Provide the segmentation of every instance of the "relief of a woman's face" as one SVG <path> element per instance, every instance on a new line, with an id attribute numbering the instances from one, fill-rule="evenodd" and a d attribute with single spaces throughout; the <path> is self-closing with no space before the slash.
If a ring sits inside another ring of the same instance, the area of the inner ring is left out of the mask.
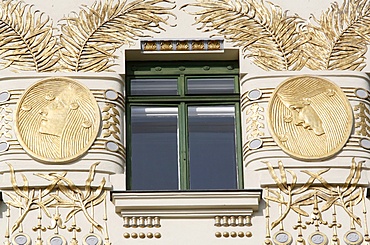
<path id="1" fill-rule="evenodd" d="M 60 137 L 63 131 L 64 126 L 65 126 L 68 113 L 71 109 L 77 109 L 78 107 L 76 103 L 72 103 L 71 98 L 69 98 L 68 94 L 64 93 L 60 93 L 56 98 L 53 94 L 48 94 L 44 99 L 51 101 L 48 105 L 40 110 L 40 113 L 42 117 L 39 132 L 43 134 L 47 134 L 56 136 Z"/>

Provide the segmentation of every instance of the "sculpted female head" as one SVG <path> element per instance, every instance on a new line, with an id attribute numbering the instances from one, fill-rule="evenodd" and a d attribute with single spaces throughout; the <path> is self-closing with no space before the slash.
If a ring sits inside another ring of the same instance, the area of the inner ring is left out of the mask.
<path id="1" fill-rule="evenodd" d="M 347 98 L 338 86 L 328 80 L 318 77 L 308 76 L 290 78 L 280 84 L 273 94 L 268 106 L 269 115 L 269 127 L 272 135 L 279 146 L 286 152 L 295 157 L 305 159 L 320 159 L 330 156 L 338 151 L 346 142 L 351 132 L 353 120 L 352 111 Z"/>
<path id="2" fill-rule="evenodd" d="M 26 91 L 18 105 L 17 116 L 17 125 L 19 138 L 25 149 L 33 156 L 41 160 L 50 161 L 67 161 L 75 158 L 89 148 L 94 140 L 97 134 L 100 122 L 100 113 L 96 101 L 88 89 L 74 80 L 66 78 L 50 78 L 41 81 L 32 86 Z"/>

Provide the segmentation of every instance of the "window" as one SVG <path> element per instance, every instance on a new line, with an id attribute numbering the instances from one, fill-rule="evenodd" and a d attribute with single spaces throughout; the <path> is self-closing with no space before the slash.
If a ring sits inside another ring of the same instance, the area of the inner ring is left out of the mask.
<path id="1" fill-rule="evenodd" d="M 241 170 L 241 164 L 239 108 L 239 92 L 238 69 L 234 62 L 205 64 L 193 62 L 179 64 L 178 63 L 131 63 L 127 64 L 126 92 L 127 96 L 127 133 L 128 137 L 127 152 L 127 182 L 128 189 L 137 190 L 187 190 L 234 189 L 241 186 Z"/>

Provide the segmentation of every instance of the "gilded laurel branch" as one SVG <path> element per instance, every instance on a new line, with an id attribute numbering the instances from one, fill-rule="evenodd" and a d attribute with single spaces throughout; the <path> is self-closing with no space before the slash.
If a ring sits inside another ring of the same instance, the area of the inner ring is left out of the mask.
<path id="1" fill-rule="evenodd" d="M 21 1 L 6 0 L 0 2 L 0 31 L 1 35 L 0 50 L 0 65 L 2 69 L 9 68 L 20 70 L 43 72 L 53 71 L 55 65 L 59 59 L 58 55 L 57 40 L 53 33 L 52 23 L 48 17 L 38 11 L 32 11 L 32 5 L 22 3 Z"/>
<path id="2" fill-rule="evenodd" d="M 313 70 L 362 70 L 365 66 L 365 54 L 367 51 L 367 45 L 370 44 L 370 2 L 367 0 L 345 0 L 341 6 L 334 2 L 328 10 L 322 13 L 319 19 L 312 17 L 312 23 L 307 24 L 307 36 L 310 41 L 307 43 L 306 54 L 309 58 L 306 66 Z"/>
<path id="3" fill-rule="evenodd" d="M 102 110 L 103 116 L 102 115 L 103 125 L 103 131 L 102 136 L 105 138 L 112 136 L 117 140 L 120 140 L 119 133 L 120 135 L 120 131 L 119 127 L 120 123 L 119 119 L 120 115 L 119 111 L 115 108 L 114 104 L 108 103 L 106 103 L 105 108 L 104 106 Z"/>
<path id="4" fill-rule="evenodd" d="M 231 1 L 227 0 L 198 0 L 198 3 L 184 5 L 182 8 L 191 8 L 196 7 L 202 10 L 189 13 L 197 16 L 195 24 L 201 25 L 198 29 L 202 29 L 206 32 L 215 31 L 219 34 L 224 36 L 236 46 L 241 47 L 246 56 L 252 59 L 256 65 L 266 70 L 299 70 L 304 67 L 306 58 L 303 54 L 303 46 L 307 41 L 302 33 L 302 26 L 304 22 L 301 18 L 295 15 L 288 15 L 288 13 L 272 3 L 261 0 L 235 0 Z"/>
<path id="5" fill-rule="evenodd" d="M 369 123 L 370 125 L 370 120 L 369 116 L 370 114 L 370 110 L 366 107 L 365 103 L 361 102 L 358 105 L 354 106 L 355 115 L 354 115 L 356 120 L 355 124 L 356 132 L 355 130 L 356 135 L 360 135 L 362 136 L 369 137 L 370 133 L 370 128 Z"/>
<path id="6" fill-rule="evenodd" d="M 7 138 L 12 138 L 12 135 L 11 133 L 12 127 L 10 123 L 13 121 L 12 113 L 13 115 L 13 110 L 6 105 L 0 105 L 0 140 L 2 137 Z"/>
<path id="7" fill-rule="evenodd" d="M 95 2 L 91 7 L 83 6 L 79 14 L 75 13 L 64 19 L 61 28 L 62 33 L 60 37 L 61 48 L 60 53 L 62 70 L 71 71 L 94 71 L 98 72 L 103 71 L 107 71 L 114 65 L 115 51 L 120 47 L 139 37 L 145 36 L 147 32 L 157 32 L 164 29 L 159 25 L 167 23 L 167 19 L 171 15 L 170 10 L 174 8 L 173 3 L 168 0 L 137 0 L 129 3 L 118 1 L 108 0 L 103 3 L 100 1 Z M 163 2 L 172 5 L 168 7 L 163 6 Z"/>
<path id="8" fill-rule="evenodd" d="M 253 105 L 248 109 L 246 113 L 248 117 L 246 121 L 247 125 L 248 125 L 246 129 L 247 133 L 247 140 L 251 140 L 257 138 L 261 137 L 259 136 L 264 136 L 264 132 L 260 129 L 266 128 L 263 122 L 261 121 L 265 118 L 262 114 L 264 110 L 263 106 L 262 108 L 258 103 L 253 103 Z"/>

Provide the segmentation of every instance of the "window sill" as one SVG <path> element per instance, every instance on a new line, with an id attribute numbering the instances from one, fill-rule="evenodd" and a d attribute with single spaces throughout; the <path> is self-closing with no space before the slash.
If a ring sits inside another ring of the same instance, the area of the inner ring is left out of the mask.
<path id="1" fill-rule="evenodd" d="M 116 207 L 116 211 L 123 217 L 128 216 L 158 216 L 165 217 L 208 218 L 216 216 L 252 216 L 253 212 L 258 210 L 261 195 L 261 191 L 211 191 L 203 192 L 199 191 L 179 192 L 174 191 L 164 192 L 116 192 L 112 193 L 112 201 Z"/>

